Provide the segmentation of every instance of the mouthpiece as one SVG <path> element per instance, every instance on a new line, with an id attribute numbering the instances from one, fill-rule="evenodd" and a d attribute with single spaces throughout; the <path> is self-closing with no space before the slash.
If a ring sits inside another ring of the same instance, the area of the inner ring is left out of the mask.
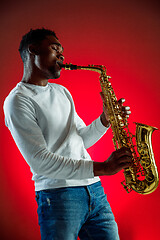
<path id="1" fill-rule="evenodd" d="M 68 64 L 62 64 L 61 67 L 66 69 L 67 70 L 77 70 L 78 68 L 78 66 L 76 65 L 74 65 L 70 63 Z"/>

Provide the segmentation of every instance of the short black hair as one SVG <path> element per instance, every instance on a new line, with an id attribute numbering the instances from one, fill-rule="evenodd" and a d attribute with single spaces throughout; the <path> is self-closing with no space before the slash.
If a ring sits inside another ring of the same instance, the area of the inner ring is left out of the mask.
<path id="1" fill-rule="evenodd" d="M 45 36 L 51 35 L 55 37 L 57 39 L 58 39 L 54 31 L 48 29 L 43 28 L 39 29 L 34 29 L 36 30 L 30 29 L 30 31 L 23 36 L 21 41 L 20 44 L 19 49 L 20 55 L 22 59 L 22 60 L 25 64 L 27 53 L 28 47 L 30 44 L 37 44 L 39 43 L 47 37 Z"/>

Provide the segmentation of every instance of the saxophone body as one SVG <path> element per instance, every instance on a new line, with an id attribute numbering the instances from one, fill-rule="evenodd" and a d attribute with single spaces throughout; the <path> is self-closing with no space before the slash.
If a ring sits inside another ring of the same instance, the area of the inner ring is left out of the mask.
<path id="1" fill-rule="evenodd" d="M 115 150 L 125 147 L 129 148 L 132 154 L 132 163 L 130 167 L 124 169 L 125 180 L 121 183 L 126 191 L 129 193 L 133 190 L 141 194 L 148 194 L 153 192 L 157 188 L 159 181 L 158 173 L 154 157 L 151 140 L 152 134 L 154 130 L 157 130 L 157 128 L 140 123 L 136 123 L 136 133 L 134 136 L 130 131 L 128 125 L 128 119 L 123 116 L 122 112 L 111 84 L 109 80 L 111 77 L 106 74 L 106 68 L 101 65 L 96 65 L 80 66 L 69 64 L 65 64 L 61 67 L 63 67 L 67 70 L 78 70 L 76 69 L 94 71 L 100 73 L 100 78 L 99 78 L 102 91 L 104 95 L 105 101 L 104 103 L 107 107 L 111 125 Z"/>

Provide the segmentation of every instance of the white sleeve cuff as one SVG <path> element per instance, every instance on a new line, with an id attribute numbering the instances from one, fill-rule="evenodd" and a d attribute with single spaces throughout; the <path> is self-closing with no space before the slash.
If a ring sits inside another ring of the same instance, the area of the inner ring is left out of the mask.
<path id="1" fill-rule="evenodd" d="M 100 119 L 100 115 L 95 121 L 95 125 L 97 130 L 102 133 L 105 133 L 108 129 L 110 126 L 109 124 L 109 127 L 105 127 L 102 123 Z"/>

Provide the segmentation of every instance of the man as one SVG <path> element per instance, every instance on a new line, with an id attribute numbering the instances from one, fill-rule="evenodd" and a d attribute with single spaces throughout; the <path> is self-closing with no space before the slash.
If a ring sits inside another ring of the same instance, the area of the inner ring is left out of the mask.
<path id="1" fill-rule="evenodd" d="M 129 166 L 131 161 L 131 154 L 129 150 L 125 148 L 113 152 L 106 162 L 96 162 L 92 161 L 86 149 L 98 141 L 110 126 L 109 119 L 106 107 L 99 118 L 94 121 L 87 127 L 76 113 L 72 97 L 66 88 L 60 85 L 48 82 L 48 79 L 54 79 L 59 78 L 62 64 L 64 60 L 63 52 L 63 48 L 54 32 L 43 28 L 41 29 L 32 30 L 23 37 L 19 47 L 20 54 L 24 64 L 24 72 L 22 80 L 17 85 L 9 94 L 4 103 L 5 121 L 18 147 L 26 161 L 29 165 L 33 174 L 33 179 L 35 183 L 36 198 L 38 205 L 38 214 L 42 240 L 76 240 L 78 236 L 83 240 L 89 239 L 102 240 L 114 240 L 119 239 L 117 226 L 112 212 L 106 198 L 98 176 L 105 175 L 112 175 Z M 121 106 L 124 114 L 129 116 L 130 112 L 128 107 L 123 107 L 121 102 Z"/>

